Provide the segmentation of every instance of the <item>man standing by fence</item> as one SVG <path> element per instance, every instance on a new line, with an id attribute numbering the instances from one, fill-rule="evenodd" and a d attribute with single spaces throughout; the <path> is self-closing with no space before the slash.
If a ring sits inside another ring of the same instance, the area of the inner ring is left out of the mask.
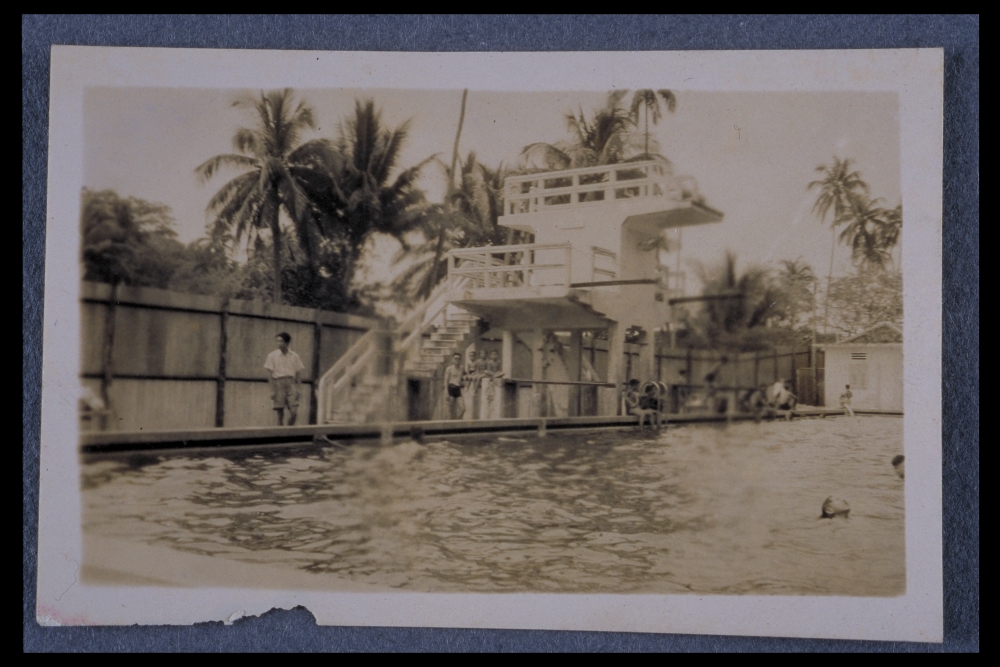
<path id="1" fill-rule="evenodd" d="M 294 425 L 296 420 L 300 394 L 299 387 L 300 373 L 306 369 L 297 353 L 288 349 L 291 337 L 288 333 L 282 332 L 277 335 L 278 348 L 268 355 L 264 365 L 265 369 L 269 371 L 269 377 L 272 393 L 273 407 L 277 414 L 278 425 L 284 425 L 284 412 L 287 407 L 289 417 L 287 425 Z"/>

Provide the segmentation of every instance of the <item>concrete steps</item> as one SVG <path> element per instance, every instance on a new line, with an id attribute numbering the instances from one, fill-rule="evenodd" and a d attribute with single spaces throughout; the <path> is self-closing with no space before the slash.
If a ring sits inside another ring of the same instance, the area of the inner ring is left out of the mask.
<path id="1" fill-rule="evenodd" d="M 401 371 L 406 378 L 431 379 L 440 377 L 444 366 L 448 364 L 452 355 L 473 341 L 480 318 L 467 313 L 447 313 L 444 324 L 433 330 L 429 337 L 421 341 L 419 353 L 406 361 Z M 365 424 L 374 421 L 379 408 L 385 405 L 388 393 L 398 386 L 399 378 L 365 379 L 351 390 L 349 400 L 335 407 L 333 414 L 326 424 Z"/>

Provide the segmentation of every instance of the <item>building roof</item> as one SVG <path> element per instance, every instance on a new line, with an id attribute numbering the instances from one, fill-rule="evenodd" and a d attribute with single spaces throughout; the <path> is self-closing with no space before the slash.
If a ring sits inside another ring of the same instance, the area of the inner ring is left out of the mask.
<path id="1" fill-rule="evenodd" d="M 889 322 L 881 322 L 860 333 L 845 339 L 835 345 L 887 344 L 897 344 L 902 343 L 903 333 L 897 326 Z"/>

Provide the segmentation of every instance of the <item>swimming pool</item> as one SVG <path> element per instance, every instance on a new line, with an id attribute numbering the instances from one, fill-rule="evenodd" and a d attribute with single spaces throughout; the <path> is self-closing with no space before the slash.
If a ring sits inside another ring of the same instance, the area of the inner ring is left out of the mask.
<path id="1" fill-rule="evenodd" d="M 630 430 L 430 441 L 382 447 L 378 445 L 122 457 L 83 464 L 84 533 L 88 540 L 157 547 L 164 553 L 192 554 L 221 563 L 247 563 L 310 574 L 319 589 L 348 581 L 414 591 L 765 594 L 899 595 L 905 591 L 903 484 L 889 462 L 903 447 L 901 417 L 867 416 L 720 425 L 686 425 L 658 434 Z M 819 520 L 822 501 L 833 494 L 850 502 L 850 519 Z M 84 573 L 102 571 L 102 562 L 85 561 Z"/>

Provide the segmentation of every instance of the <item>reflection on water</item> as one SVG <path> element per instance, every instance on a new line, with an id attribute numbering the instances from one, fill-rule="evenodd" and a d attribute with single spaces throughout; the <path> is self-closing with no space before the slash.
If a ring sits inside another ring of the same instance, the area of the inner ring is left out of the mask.
<path id="1" fill-rule="evenodd" d="M 85 529 L 89 534 L 131 540 L 224 559 L 270 564 L 418 591 L 516 591 L 896 595 L 905 589 L 903 487 L 889 461 L 902 451 L 902 419 L 891 417 L 837 418 L 723 426 L 682 426 L 657 436 L 631 431 L 429 442 L 241 453 L 123 458 L 84 465 Z M 822 501 L 832 493 L 848 500 L 850 519 L 819 520 Z"/>

